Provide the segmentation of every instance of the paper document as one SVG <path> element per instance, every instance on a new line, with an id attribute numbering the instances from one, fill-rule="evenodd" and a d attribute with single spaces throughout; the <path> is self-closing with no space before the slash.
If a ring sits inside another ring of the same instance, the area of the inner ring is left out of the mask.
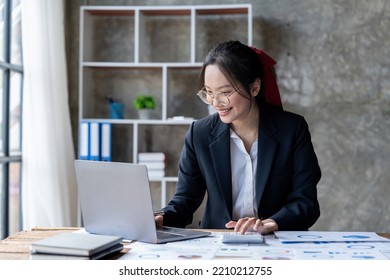
<path id="1" fill-rule="evenodd" d="M 336 232 L 314 231 L 278 231 L 274 233 L 281 243 L 302 242 L 390 242 L 390 239 L 380 236 L 374 232 Z"/>

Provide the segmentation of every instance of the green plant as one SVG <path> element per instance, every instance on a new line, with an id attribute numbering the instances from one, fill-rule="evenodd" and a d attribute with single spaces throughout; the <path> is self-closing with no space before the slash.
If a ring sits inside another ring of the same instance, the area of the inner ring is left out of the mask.
<path id="1" fill-rule="evenodd" d="M 156 104 L 155 100 L 153 96 L 149 96 L 139 95 L 141 96 L 137 96 L 135 100 L 133 102 L 134 107 L 137 109 L 154 109 L 156 105 Z"/>

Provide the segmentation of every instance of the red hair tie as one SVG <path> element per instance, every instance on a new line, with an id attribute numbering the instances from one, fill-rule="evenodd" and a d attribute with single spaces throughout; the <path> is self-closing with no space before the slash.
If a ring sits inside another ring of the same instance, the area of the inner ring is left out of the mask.
<path id="1" fill-rule="evenodd" d="M 258 59 L 259 59 L 263 66 L 263 80 L 261 86 L 265 86 L 265 101 L 269 104 L 282 108 L 282 104 L 280 94 L 278 89 L 278 85 L 277 85 L 275 72 L 273 67 L 277 62 L 263 51 L 254 47 L 250 48 L 255 51 L 257 55 Z"/>

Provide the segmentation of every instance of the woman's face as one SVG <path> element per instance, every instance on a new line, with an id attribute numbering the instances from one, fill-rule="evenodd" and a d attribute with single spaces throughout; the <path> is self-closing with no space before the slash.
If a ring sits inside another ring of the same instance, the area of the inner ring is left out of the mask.
<path id="1" fill-rule="evenodd" d="M 233 86 L 223 74 L 216 65 L 208 65 L 205 70 L 205 89 L 215 95 L 217 93 L 232 93 L 228 98 L 230 102 L 225 105 L 221 103 L 223 102 L 218 102 L 218 98 L 214 98 L 212 105 L 218 113 L 222 122 L 227 123 L 237 123 L 245 120 L 251 110 L 251 103 L 249 99 L 236 92 Z M 239 90 L 243 90 L 240 87 Z"/>

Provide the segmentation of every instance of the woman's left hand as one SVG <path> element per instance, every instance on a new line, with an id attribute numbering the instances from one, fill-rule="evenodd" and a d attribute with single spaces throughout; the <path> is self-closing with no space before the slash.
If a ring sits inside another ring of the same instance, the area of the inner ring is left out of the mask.
<path id="1" fill-rule="evenodd" d="M 229 221 L 225 226 L 228 228 L 234 228 L 235 233 L 236 232 L 241 232 L 239 233 L 244 234 L 249 231 L 255 231 L 260 233 L 264 235 L 275 231 L 278 230 L 278 226 L 276 222 L 272 219 L 266 219 L 264 220 L 258 219 L 254 217 L 244 217 L 246 218 L 242 218 L 237 221 Z"/>

